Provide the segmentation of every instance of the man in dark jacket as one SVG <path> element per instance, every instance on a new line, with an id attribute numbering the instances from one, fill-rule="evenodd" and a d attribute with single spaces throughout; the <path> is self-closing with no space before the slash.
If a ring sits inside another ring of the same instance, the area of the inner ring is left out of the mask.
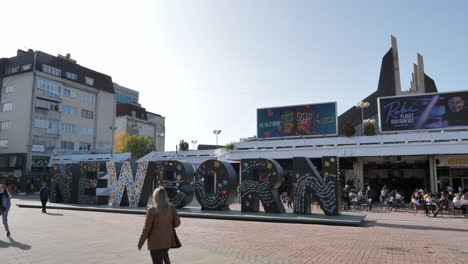
<path id="1" fill-rule="evenodd" d="M 46 183 L 44 183 L 42 188 L 40 190 L 40 198 L 42 205 L 42 213 L 46 213 L 46 204 L 48 201 L 50 194 L 50 192 L 48 188 Z"/>

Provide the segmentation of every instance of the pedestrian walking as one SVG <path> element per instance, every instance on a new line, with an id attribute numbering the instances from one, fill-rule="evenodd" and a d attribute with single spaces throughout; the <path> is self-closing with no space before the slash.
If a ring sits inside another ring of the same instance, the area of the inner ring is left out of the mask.
<path id="1" fill-rule="evenodd" d="M 239 184 L 236 189 L 237 193 L 237 203 L 240 203 L 241 201 L 241 185 Z"/>
<path id="2" fill-rule="evenodd" d="M 293 200 L 291 196 L 288 196 L 287 199 L 287 205 L 288 209 L 294 208 L 293 207 L 292 203 L 293 205 Z"/>
<path id="3" fill-rule="evenodd" d="M 180 241 L 177 246 L 178 239 L 174 229 L 180 225 L 180 220 L 176 210 L 175 206 L 169 203 L 167 192 L 165 188 L 159 187 L 153 192 L 153 207 L 149 208 L 147 212 L 145 222 L 138 244 L 138 248 L 140 251 L 146 240 L 148 240 L 147 245 L 150 252 L 153 263 L 161 264 L 164 263 L 169 264 L 170 262 L 168 252 L 170 248 L 176 248 L 181 246 Z"/>
<path id="4" fill-rule="evenodd" d="M 0 212 L 5 230 L 7 233 L 7 237 L 10 237 L 10 230 L 8 224 L 8 215 L 11 205 L 11 199 L 10 195 L 6 186 L 2 184 L 0 184 Z"/>
<path id="5" fill-rule="evenodd" d="M 372 210 L 372 203 L 375 196 L 375 192 L 371 189 L 371 186 L 368 186 L 367 189 L 365 197 L 366 200 L 367 198 L 367 202 L 368 204 L 369 210 Z"/>
<path id="6" fill-rule="evenodd" d="M 44 183 L 42 188 L 40 190 L 40 199 L 42 206 L 42 213 L 46 213 L 46 205 L 50 196 L 50 192 L 48 188 L 46 183 Z"/>

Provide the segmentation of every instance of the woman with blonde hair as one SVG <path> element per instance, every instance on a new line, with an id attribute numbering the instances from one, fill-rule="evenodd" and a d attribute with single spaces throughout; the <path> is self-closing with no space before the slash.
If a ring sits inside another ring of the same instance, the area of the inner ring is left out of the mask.
<path id="1" fill-rule="evenodd" d="M 138 244 L 138 249 L 140 250 L 147 239 L 148 249 L 150 252 L 153 263 L 164 263 L 169 264 L 170 262 L 168 251 L 171 247 L 176 247 L 176 237 L 174 229 L 180 225 L 180 220 L 176 210 L 175 206 L 169 203 L 167 192 L 165 188 L 159 187 L 153 192 L 153 200 L 154 206 L 148 209 L 146 216 L 145 223 Z"/>

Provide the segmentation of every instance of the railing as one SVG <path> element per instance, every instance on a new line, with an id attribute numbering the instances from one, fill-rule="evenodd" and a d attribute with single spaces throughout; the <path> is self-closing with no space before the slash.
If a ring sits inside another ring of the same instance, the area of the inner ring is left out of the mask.
<path id="1" fill-rule="evenodd" d="M 36 90 L 35 92 L 37 97 L 40 97 L 52 100 L 59 102 L 61 102 L 62 101 L 61 94 L 48 91 L 36 88 Z"/>

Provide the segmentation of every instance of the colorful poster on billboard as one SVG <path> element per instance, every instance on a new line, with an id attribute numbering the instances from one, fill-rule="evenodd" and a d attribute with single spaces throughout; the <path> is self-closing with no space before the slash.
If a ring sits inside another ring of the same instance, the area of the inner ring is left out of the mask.
<path id="1" fill-rule="evenodd" d="M 269 108 L 257 109 L 257 138 L 263 138 L 285 137 L 298 136 L 324 136 L 337 135 L 336 102 L 332 102 L 330 103 L 312 104 L 306 105 L 290 106 Z"/>
<path id="2" fill-rule="evenodd" d="M 407 96 L 393 97 L 387 97 L 379 98 L 379 107 L 380 127 L 382 132 L 392 132 L 418 130 L 434 130 L 461 129 L 468 128 L 468 91 L 461 92 L 441 93 L 437 93 Z"/>

